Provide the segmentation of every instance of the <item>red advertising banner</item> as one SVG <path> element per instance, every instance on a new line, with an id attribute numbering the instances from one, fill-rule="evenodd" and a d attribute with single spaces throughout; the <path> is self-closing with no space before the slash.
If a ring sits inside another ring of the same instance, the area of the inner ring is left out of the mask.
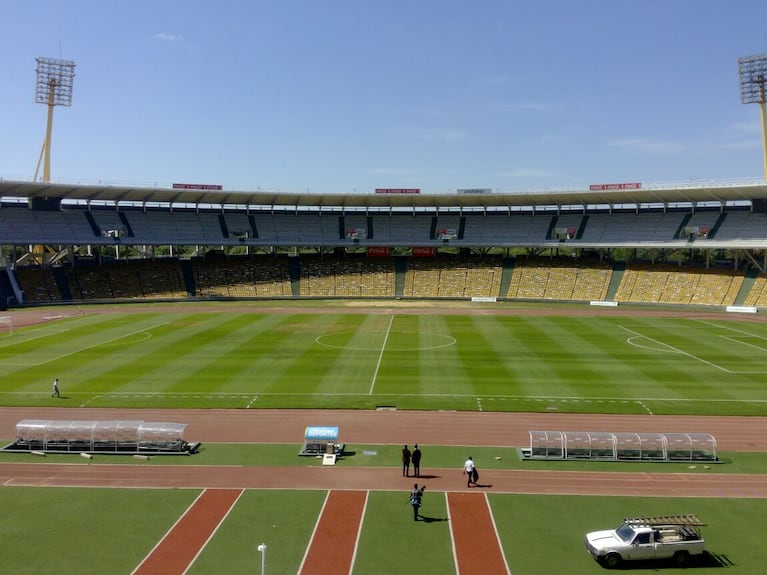
<path id="1" fill-rule="evenodd" d="M 404 188 L 376 188 L 375 191 L 376 194 L 420 194 L 420 189 Z"/>
<path id="2" fill-rule="evenodd" d="M 621 190 L 630 190 L 641 189 L 641 183 L 616 183 L 612 184 L 593 184 L 589 186 L 589 191 Z"/>
<path id="3" fill-rule="evenodd" d="M 223 189 L 222 185 L 200 184 L 177 183 L 173 183 L 172 186 L 173 189 L 199 190 L 214 191 L 220 191 Z"/>
<path id="4" fill-rule="evenodd" d="M 412 247 L 412 257 L 434 257 L 436 253 L 435 247 Z"/>
<path id="5" fill-rule="evenodd" d="M 388 257 L 390 254 L 390 247 L 376 246 L 378 247 L 368 247 L 366 254 L 369 257 Z"/>

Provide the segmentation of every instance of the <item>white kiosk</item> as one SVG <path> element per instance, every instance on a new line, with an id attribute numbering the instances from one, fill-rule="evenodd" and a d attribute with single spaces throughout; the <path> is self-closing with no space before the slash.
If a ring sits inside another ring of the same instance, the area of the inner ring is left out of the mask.
<path id="1" fill-rule="evenodd" d="M 304 444 L 298 455 L 305 456 L 322 456 L 331 455 L 334 463 L 336 456 L 342 455 L 345 445 L 338 443 L 339 429 L 337 426 L 309 426 L 305 428 Z"/>

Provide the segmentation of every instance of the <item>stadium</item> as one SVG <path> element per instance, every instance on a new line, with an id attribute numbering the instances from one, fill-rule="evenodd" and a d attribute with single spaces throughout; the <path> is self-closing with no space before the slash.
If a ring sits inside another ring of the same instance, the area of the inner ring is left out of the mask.
<path id="1" fill-rule="evenodd" d="M 727 569 L 735 573 L 760 573 L 767 497 L 767 391 L 764 386 L 767 331 L 767 180 L 687 183 L 596 182 L 586 188 L 512 194 L 477 188 L 432 195 L 415 188 L 380 188 L 357 194 L 294 194 L 181 182 L 161 188 L 36 181 L 0 180 L 1 327 L 0 490 L 3 569 L 11 573 L 254 573 L 335 574 L 397 574 L 404 566 L 392 559 L 407 553 L 409 567 L 422 573 L 519 574 L 602 572 L 583 547 L 583 533 L 615 524 L 623 517 L 694 514 L 705 519 L 706 554 L 699 560 L 680 554 L 663 571 Z M 428 487 L 419 516 L 412 522 L 407 497 L 414 482 Z M 418 443 L 425 454 L 420 474 L 402 461 L 403 448 Z M 472 486 L 462 473 L 462 463 L 470 455 L 481 473 Z"/>
<path id="2" fill-rule="evenodd" d="M 383 556 L 414 538 L 434 549 L 422 557 L 425 572 L 469 572 L 476 561 L 485 573 L 589 572 L 600 568 L 582 551 L 580 535 L 600 521 L 638 514 L 695 511 L 708 517 L 706 568 L 742 562 L 749 573 L 748 542 L 734 552 L 721 529 L 736 519 L 762 514 L 765 405 L 763 343 L 767 333 L 759 311 L 766 304 L 764 182 L 660 188 L 644 185 L 529 195 L 376 193 L 338 196 L 302 196 L 217 190 L 102 187 L 3 181 L 0 234 L 5 260 L 2 294 L 6 309 L 0 361 L 4 364 L 3 436 L 13 442 L 14 427 L 66 420 L 71 439 L 38 438 L 0 456 L 9 513 L 28 498 L 45 501 L 45 520 L 88 532 L 88 524 L 71 526 L 71 506 L 84 506 L 98 518 L 101 507 L 144 535 L 134 542 L 119 528 L 106 541 L 90 533 L 118 572 L 215 572 L 224 555 L 231 572 L 249 572 L 257 552 L 245 531 L 266 543 L 260 554 L 273 572 L 382 573 Z M 104 429 L 118 428 L 118 419 L 188 426 L 184 437 L 203 446 L 187 457 L 89 453 L 71 428 Z M 424 447 L 429 492 L 422 513 L 426 535 L 400 528 L 403 494 L 414 480 L 399 477 L 399 446 L 416 441 Z M 347 448 L 331 468 L 296 457 L 305 426 L 336 425 Z M 479 488 L 464 489 L 459 468 L 469 449 L 482 472 Z M 553 536 L 565 539 L 561 553 L 546 553 L 543 534 L 565 506 L 570 520 L 558 521 Z M 73 572 L 97 572 L 64 545 L 59 552 Z M 47 387 L 53 371 L 62 380 L 62 400 L 52 408 Z M 661 435 L 708 445 L 672 447 Z M 612 447 L 584 445 L 584 437 L 618 443 Z M 523 450 L 554 455 L 525 462 Z M 200 540 L 193 525 L 210 525 Z M 285 521 L 284 507 L 294 510 L 295 520 Z M 35 521 L 23 521 L 27 529 L 44 529 Z M 611 464 L 607 451 L 626 455 Z M 572 571 L 573 553 L 583 564 Z"/>

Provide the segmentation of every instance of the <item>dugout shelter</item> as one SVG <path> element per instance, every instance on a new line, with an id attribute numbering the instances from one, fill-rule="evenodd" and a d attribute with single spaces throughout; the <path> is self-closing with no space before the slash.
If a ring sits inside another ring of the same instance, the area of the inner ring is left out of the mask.
<path id="1" fill-rule="evenodd" d="M 530 443 L 529 448 L 521 450 L 525 459 L 562 460 L 589 460 L 679 462 L 685 461 L 718 462 L 715 438 L 710 433 L 700 433 L 610 432 L 569 431 L 543 431 L 535 430 L 529 432 Z"/>
<path id="2" fill-rule="evenodd" d="M 167 422 L 148 422 L 133 420 L 46 420 L 26 419 L 18 422 L 15 429 L 15 441 L 3 448 L 4 451 L 17 452 L 67 453 L 136 454 L 146 455 L 177 454 L 189 455 L 198 451 L 200 444 L 187 442 L 183 437 L 187 424 Z"/>

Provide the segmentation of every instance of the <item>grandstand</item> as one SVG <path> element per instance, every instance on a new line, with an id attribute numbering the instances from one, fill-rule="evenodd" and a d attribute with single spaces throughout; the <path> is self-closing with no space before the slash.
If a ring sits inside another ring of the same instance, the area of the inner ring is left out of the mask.
<path id="1" fill-rule="evenodd" d="M 77 185 L 0 181 L 0 241 L 3 269 L 0 275 L 1 307 L 71 302 L 245 298 L 429 298 L 639 303 L 715 306 L 765 306 L 767 301 L 767 186 L 764 182 L 642 187 L 626 190 L 577 190 L 515 194 L 485 192 L 480 194 L 303 194 Z"/>

